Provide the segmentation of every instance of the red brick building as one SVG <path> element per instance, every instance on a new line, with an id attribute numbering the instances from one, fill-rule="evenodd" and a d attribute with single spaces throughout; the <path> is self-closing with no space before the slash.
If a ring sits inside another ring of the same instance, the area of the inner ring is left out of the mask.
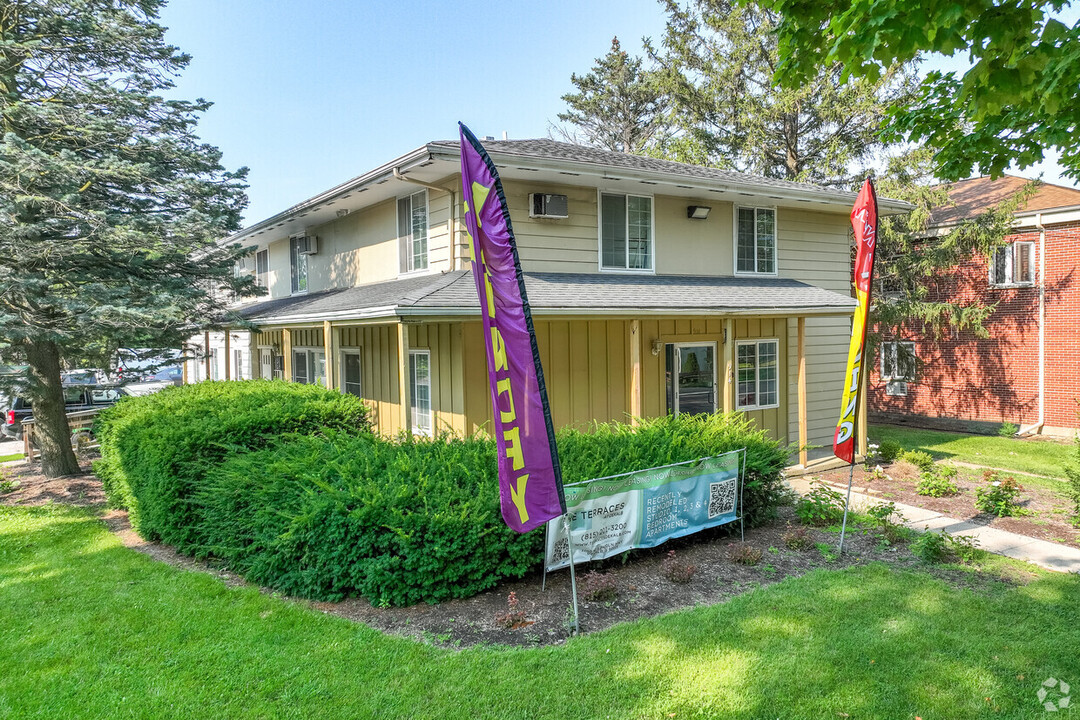
<path id="1" fill-rule="evenodd" d="M 942 297 L 981 298 L 987 303 L 999 303 L 985 325 L 991 336 L 982 340 L 964 332 L 934 343 L 913 335 L 884 343 L 869 378 L 871 418 L 925 424 L 964 425 L 1014 423 L 1024 432 L 1071 435 L 1079 428 L 1080 372 L 1080 190 L 1045 183 L 1016 215 L 1015 232 L 1007 238 L 1009 244 L 989 257 L 975 257 L 937 281 L 932 292 Z M 957 182 L 949 190 L 953 204 L 934 213 L 934 226 L 945 227 L 975 216 L 1017 192 L 1028 180 L 1006 176 L 992 180 L 986 177 Z M 899 352 L 895 342 L 905 342 L 919 360 L 915 366 L 905 361 L 906 353 Z"/>

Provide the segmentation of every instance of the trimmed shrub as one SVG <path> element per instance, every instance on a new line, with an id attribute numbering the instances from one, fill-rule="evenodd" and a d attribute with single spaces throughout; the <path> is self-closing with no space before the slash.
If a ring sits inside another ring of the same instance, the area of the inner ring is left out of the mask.
<path id="1" fill-rule="evenodd" d="M 929 471 L 933 469 L 934 465 L 933 457 L 928 452 L 915 450 L 901 452 L 897 459 L 905 461 L 917 467 L 923 471 Z"/>
<path id="2" fill-rule="evenodd" d="M 237 410 L 206 421 L 206 427 L 193 421 L 205 408 L 201 398 L 190 405 L 171 401 L 135 411 L 120 404 L 116 415 L 104 418 L 103 465 L 111 491 L 139 511 L 138 531 L 146 537 L 161 539 L 199 557 L 216 557 L 254 582 L 295 595 L 328 601 L 359 593 L 375 605 L 404 605 L 472 596 L 509 577 L 519 577 L 542 563 L 543 531 L 518 535 L 504 525 L 500 514 L 495 441 L 483 437 L 386 440 L 347 426 L 331 413 L 327 425 L 275 421 L 291 434 L 278 434 L 252 410 L 261 430 L 251 433 L 230 424 L 246 413 Z M 558 435 L 565 482 L 569 483 L 748 448 L 744 497 L 746 522 L 751 525 L 771 517 L 784 494 L 780 473 L 787 460 L 787 450 L 740 416 L 664 417 L 633 427 L 615 424 L 596 425 L 592 433 L 567 430 Z M 264 382 L 274 392 L 306 387 Z M 179 445 L 178 462 L 165 449 L 167 441 Z M 319 414 L 302 404 L 295 409 L 311 419 Z M 229 432 L 213 431 L 213 425 L 230 423 Z M 230 438 L 227 444 L 213 441 L 222 434 Z"/>
<path id="3" fill-rule="evenodd" d="M 156 394 L 127 398 L 100 413 L 95 423 L 95 433 L 101 442 L 101 458 L 93 468 L 102 481 L 111 505 L 128 509 L 133 527 L 147 540 L 161 540 L 185 549 L 195 542 L 195 518 L 191 515 L 190 496 L 202 483 L 205 473 L 231 454 L 265 447 L 284 433 L 314 434 L 329 429 L 360 436 L 371 431 L 366 408 L 359 399 L 317 386 L 262 380 L 207 382 L 164 389 Z"/>
<path id="4" fill-rule="evenodd" d="M 878 456 L 882 462 L 891 463 L 896 460 L 898 456 L 902 453 L 902 447 L 899 442 L 892 440 L 884 440 L 879 444 L 878 451 Z"/>

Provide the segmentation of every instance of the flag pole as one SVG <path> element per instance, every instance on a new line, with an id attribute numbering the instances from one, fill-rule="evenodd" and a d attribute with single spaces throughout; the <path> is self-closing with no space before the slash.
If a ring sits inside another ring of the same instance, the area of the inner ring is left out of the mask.
<path id="1" fill-rule="evenodd" d="M 570 522 L 568 513 L 564 518 L 566 530 L 570 564 L 570 572 L 572 595 L 573 621 L 573 634 L 580 634 L 579 615 L 577 596 L 574 556 L 574 547 L 572 543 L 572 536 Z"/>

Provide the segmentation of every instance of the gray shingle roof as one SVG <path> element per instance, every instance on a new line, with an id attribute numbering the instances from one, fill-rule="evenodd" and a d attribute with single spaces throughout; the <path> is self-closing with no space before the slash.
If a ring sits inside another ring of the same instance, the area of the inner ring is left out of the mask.
<path id="1" fill-rule="evenodd" d="M 618 274 L 524 273 L 530 305 L 535 313 L 576 311 L 582 314 L 661 312 L 739 313 L 758 312 L 766 314 L 807 311 L 845 313 L 855 306 L 851 297 L 790 279 L 762 277 L 722 277 Z M 479 304 L 471 271 L 463 270 L 435 275 L 428 275 L 257 303 L 237 311 L 241 316 L 254 322 L 284 322 L 316 319 L 322 316 L 337 318 L 406 315 L 479 314 Z"/>
<path id="2" fill-rule="evenodd" d="M 526 158 L 558 160 L 641 171 L 681 175 L 691 178 L 765 187 L 814 192 L 853 200 L 857 193 L 837 190 L 811 184 L 764 177 L 734 171 L 711 168 L 660 159 L 651 158 L 547 139 L 524 139 L 520 140 L 489 140 L 481 141 L 486 151 L 493 154 L 514 155 Z M 428 145 L 455 151 L 459 148 L 457 141 L 436 141 Z"/>

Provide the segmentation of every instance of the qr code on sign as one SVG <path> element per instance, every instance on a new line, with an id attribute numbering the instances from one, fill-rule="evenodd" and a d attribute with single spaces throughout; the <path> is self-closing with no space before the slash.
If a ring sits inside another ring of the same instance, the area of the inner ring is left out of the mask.
<path id="1" fill-rule="evenodd" d="M 719 482 L 711 483 L 709 487 L 710 491 L 709 495 L 708 514 L 709 519 L 734 512 L 736 499 L 735 496 L 736 486 L 734 478 L 728 480 Z"/>
<path id="2" fill-rule="evenodd" d="M 569 544 L 567 538 L 561 538 L 555 542 L 550 565 L 558 565 L 569 561 Z"/>

